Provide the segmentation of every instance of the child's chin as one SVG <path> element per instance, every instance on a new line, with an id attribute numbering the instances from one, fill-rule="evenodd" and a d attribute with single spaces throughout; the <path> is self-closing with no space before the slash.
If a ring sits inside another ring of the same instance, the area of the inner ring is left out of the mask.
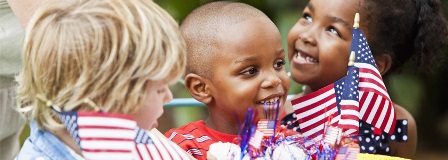
<path id="1" fill-rule="evenodd" d="M 156 122 L 148 129 L 151 130 L 153 128 L 157 128 L 158 126 L 158 122 Z"/>

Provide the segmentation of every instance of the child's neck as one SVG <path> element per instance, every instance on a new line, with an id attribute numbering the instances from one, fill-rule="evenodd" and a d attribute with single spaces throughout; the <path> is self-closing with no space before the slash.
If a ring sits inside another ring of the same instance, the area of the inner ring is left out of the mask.
<path id="1" fill-rule="evenodd" d="M 79 147 L 67 130 L 64 129 L 60 131 L 56 131 L 52 132 L 55 136 L 65 144 L 71 149 L 77 153 L 78 155 L 82 155 L 81 151 Z"/>
<path id="2" fill-rule="evenodd" d="M 302 96 L 305 95 L 306 95 L 315 91 L 315 89 L 314 91 L 311 87 L 304 85 L 303 88 Z"/>

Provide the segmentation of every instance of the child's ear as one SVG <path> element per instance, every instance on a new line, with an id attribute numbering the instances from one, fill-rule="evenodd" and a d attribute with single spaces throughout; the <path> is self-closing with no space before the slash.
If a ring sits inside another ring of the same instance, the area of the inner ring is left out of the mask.
<path id="1" fill-rule="evenodd" d="M 388 72 L 387 71 L 391 68 L 392 64 L 392 58 L 389 54 L 385 54 L 385 53 L 380 55 L 374 56 L 376 64 L 381 75 L 386 75 L 384 74 Z"/>
<path id="2" fill-rule="evenodd" d="M 197 100 L 207 105 L 211 103 L 212 99 L 211 90 L 210 92 L 209 84 L 207 79 L 200 76 L 196 74 L 190 73 L 186 75 L 185 80 L 185 85 L 191 96 Z"/>

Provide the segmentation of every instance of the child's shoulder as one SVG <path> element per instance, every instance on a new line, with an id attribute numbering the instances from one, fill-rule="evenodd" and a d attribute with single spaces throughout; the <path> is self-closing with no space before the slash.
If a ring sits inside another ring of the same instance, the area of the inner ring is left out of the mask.
<path id="1" fill-rule="evenodd" d="M 284 109 L 287 115 L 288 114 L 293 113 L 294 111 L 294 109 L 292 107 L 292 103 L 291 101 L 298 98 L 303 96 L 304 94 L 302 91 L 301 93 L 294 95 L 293 98 L 291 98 L 287 100 L 286 101 L 284 105 Z"/>
<path id="2" fill-rule="evenodd" d="M 174 128 L 167 131 L 164 135 L 170 139 L 172 139 L 172 137 L 176 136 L 176 134 L 186 135 L 189 134 L 193 134 L 203 129 L 204 128 L 206 128 L 205 124 L 203 120 L 198 120 L 200 121 L 191 122 L 182 126 L 178 128 Z"/>
<path id="3" fill-rule="evenodd" d="M 201 121 L 192 122 L 178 128 L 171 129 L 164 134 L 170 140 L 176 144 L 185 151 L 192 156 L 197 159 L 205 159 L 207 150 L 208 150 L 209 145 L 217 141 L 214 140 L 204 131 L 206 128 L 205 124 L 203 120 L 199 120 Z"/>
<path id="4" fill-rule="evenodd" d="M 411 115 L 409 111 L 408 111 L 402 106 L 394 103 L 394 107 L 396 114 L 397 119 L 408 119 L 408 121 L 413 121 L 415 124 L 415 122 L 412 115 Z"/>
<path id="5" fill-rule="evenodd" d="M 405 120 L 400 122 L 405 123 L 406 123 L 407 127 L 407 141 L 405 142 L 400 142 L 390 141 L 391 150 L 391 154 L 395 156 L 406 158 L 413 158 L 416 149 L 417 143 L 417 128 L 416 123 L 412 115 L 403 107 L 397 104 L 394 104 L 394 108 L 396 113 L 396 119 L 399 120 Z"/>

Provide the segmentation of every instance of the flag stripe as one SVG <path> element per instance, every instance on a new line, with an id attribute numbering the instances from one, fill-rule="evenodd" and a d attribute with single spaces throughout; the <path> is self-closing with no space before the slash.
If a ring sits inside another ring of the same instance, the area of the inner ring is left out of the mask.
<path id="1" fill-rule="evenodd" d="M 189 159 L 193 159 L 186 155 L 184 150 L 183 150 L 174 143 L 175 142 L 169 141 L 170 143 L 170 145 L 172 145 L 174 149 L 178 154 L 179 155 L 182 157 L 180 158 L 185 160 Z"/>
<path id="2" fill-rule="evenodd" d="M 374 113 L 374 111 L 372 111 L 374 107 L 374 105 L 376 104 L 371 102 L 376 102 L 377 98 L 378 95 L 371 92 L 368 92 L 368 95 L 370 99 L 366 99 L 369 100 L 367 101 L 372 103 L 365 103 L 366 104 L 362 106 L 364 107 L 368 107 L 365 109 L 367 109 L 362 119 L 366 119 L 364 120 L 369 121 L 367 120 L 371 114 L 371 112 Z"/>
<path id="3" fill-rule="evenodd" d="M 296 115 L 299 117 L 303 117 L 310 116 L 322 110 L 324 110 L 327 108 L 331 109 L 334 107 L 336 107 L 336 98 L 333 96 L 329 96 L 322 99 L 322 100 L 317 102 L 313 104 L 303 108 L 303 109 L 300 109 L 295 110 Z M 307 106 L 303 103 L 299 105 L 302 105 Z M 308 109 L 304 110 L 306 108 Z"/>
<path id="4" fill-rule="evenodd" d="M 151 157 L 153 157 L 153 159 L 157 160 L 162 159 L 162 157 L 161 159 L 162 155 L 159 149 L 153 144 L 149 145 L 147 145 L 146 148 L 147 152 L 149 152 Z"/>
<path id="5" fill-rule="evenodd" d="M 126 142 L 120 141 L 82 141 L 80 142 L 83 147 L 83 150 L 101 150 L 105 151 L 110 150 L 122 150 L 125 148 L 126 151 L 130 151 L 133 147 L 134 145 L 133 141 L 124 141 Z"/>
<path id="6" fill-rule="evenodd" d="M 112 129 L 121 130 L 129 130 L 133 131 L 135 129 L 133 128 L 124 127 L 110 126 L 105 126 L 89 125 L 81 125 L 77 127 L 79 128 L 77 129 L 109 129 L 114 130 Z"/>
<path id="7" fill-rule="evenodd" d="M 126 130 L 119 130 L 101 129 L 80 129 L 78 132 L 80 137 L 95 138 L 122 138 L 124 139 L 129 138 L 134 138 L 135 134 L 134 131 Z M 97 134 L 99 133 L 108 133 L 106 134 Z"/>
<path id="8" fill-rule="evenodd" d="M 331 89 L 316 97 L 309 100 L 296 103 L 292 103 L 295 111 L 296 111 L 296 114 L 302 114 L 307 115 L 308 113 L 306 112 L 316 112 L 314 111 L 322 109 L 320 108 L 316 108 L 314 107 L 319 106 L 327 102 L 331 99 L 335 98 L 334 91 L 334 89 Z M 336 102 L 335 99 L 334 102 Z M 331 86 L 333 86 L 332 84 Z"/>
<path id="9" fill-rule="evenodd" d="M 149 134 L 148 134 L 151 138 L 152 139 L 155 146 L 158 150 L 160 155 L 162 156 L 160 157 L 167 157 L 165 158 L 171 157 L 172 160 L 173 158 L 167 151 L 167 150 L 163 144 L 155 137 L 153 136 L 155 135 Z"/>
<path id="10" fill-rule="evenodd" d="M 387 95 L 387 91 L 383 90 L 381 90 L 381 88 L 377 86 L 373 86 L 372 87 L 371 82 L 361 81 L 359 84 L 359 90 L 362 91 L 369 92 L 373 92 L 387 98 L 388 99 L 390 98 Z"/>
<path id="11" fill-rule="evenodd" d="M 319 120 L 319 117 L 317 117 L 313 118 L 315 122 L 308 126 L 309 127 L 305 127 L 302 129 L 302 127 L 299 123 L 299 127 L 300 126 L 303 132 L 303 135 L 307 136 L 311 136 L 317 132 L 319 132 L 319 134 L 323 134 L 324 124 L 329 120 L 326 118 L 330 117 L 328 116 L 324 117 L 321 117 Z M 333 111 L 327 111 L 326 115 L 335 116 L 339 115 L 338 114 L 336 110 L 336 113 L 333 109 Z M 307 123 L 310 123 L 310 121 L 307 121 Z M 331 113 L 332 112 L 334 113 Z"/>
<path id="12" fill-rule="evenodd" d="M 375 96 L 374 94 L 375 99 L 372 99 L 374 103 L 370 103 L 374 106 L 371 107 L 371 112 L 375 114 L 369 114 L 367 120 L 368 122 L 372 122 L 377 114 L 376 113 L 378 112 L 378 108 L 380 107 L 382 99 L 381 98 L 381 97 L 375 94 Z"/>
<path id="13" fill-rule="evenodd" d="M 346 105 L 346 107 L 352 106 L 349 108 L 346 109 L 350 109 L 357 110 L 358 108 L 357 106 L 359 105 L 358 101 L 352 100 L 341 100 L 340 104 L 342 105 Z M 353 107 L 355 108 L 352 108 Z"/>
<path id="14" fill-rule="evenodd" d="M 137 154 L 140 159 L 141 160 L 152 159 L 152 156 L 151 158 L 149 152 L 145 152 L 146 148 L 145 150 L 146 146 L 143 144 L 136 144 L 135 147 Z"/>
<path id="15" fill-rule="evenodd" d="M 342 121 L 341 120 L 338 126 L 341 128 L 348 129 L 353 129 L 358 130 L 359 128 L 359 126 L 356 126 L 352 124 L 358 123 L 359 125 L 359 121 L 349 119 L 344 121 L 348 122 L 344 124 L 341 124 Z M 346 134 L 348 134 L 347 132 Z"/>
<path id="16" fill-rule="evenodd" d="M 127 159 L 133 159 L 133 154 L 125 154 L 122 152 L 84 152 L 82 153 L 84 157 L 84 158 L 89 157 L 95 157 L 93 158 L 88 158 L 91 159 L 104 159 L 109 160 L 114 159 L 118 159 L 122 160 Z"/>
<path id="17" fill-rule="evenodd" d="M 369 103 L 364 103 L 362 104 L 361 102 L 366 101 L 370 101 L 372 99 L 373 95 L 374 94 L 369 94 L 369 92 L 365 93 L 360 91 L 360 115 L 360 119 L 364 119 L 363 115 L 369 115 L 365 112 L 369 112 L 367 111 Z"/>
<path id="18" fill-rule="evenodd" d="M 378 119 L 381 120 L 387 120 L 385 119 L 386 117 L 384 116 L 389 115 L 390 115 L 390 112 L 389 103 L 385 102 L 388 100 L 384 99 L 383 100 L 383 107 L 381 113 L 379 115 Z M 378 123 L 374 125 L 376 126 L 374 127 L 379 128 L 385 128 L 385 127 L 387 123 Z"/>
<path id="19" fill-rule="evenodd" d="M 321 123 L 324 123 L 328 121 L 328 117 L 332 116 L 333 117 L 338 114 L 336 107 L 336 105 L 331 105 L 332 108 L 328 108 L 326 112 L 325 113 L 325 108 L 308 116 L 301 119 L 299 119 L 299 121 L 304 122 L 300 124 L 300 129 L 301 127 L 302 131 L 306 131 L 310 129 L 308 128 L 312 128 Z"/>
<path id="20" fill-rule="evenodd" d="M 97 137 L 93 138 L 87 137 L 83 137 L 79 139 L 82 139 L 80 140 L 87 141 L 134 141 L 133 139 L 127 138 L 129 139 L 123 138 L 109 138 Z"/>
<path id="21" fill-rule="evenodd" d="M 300 103 L 313 99 L 319 99 L 315 96 L 328 95 L 332 93 L 325 93 L 328 92 L 330 89 L 331 91 L 334 87 L 332 83 L 331 85 L 325 86 L 325 87 L 318 90 L 314 92 L 303 96 L 299 98 L 295 99 L 291 101 L 292 104 L 296 104 Z M 322 96 L 325 97 L 326 97 L 326 96 Z M 311 102 L 312 104 L 312 101 Z"/>
<path id="22" fill-rule="evenodd" d="M 91 152 L 100 153 L 100 154 L 105 152 L 114 153 L 112 152 L 123 153 L 130 153 L 131 151 L 131 150 L 115 149 L 116 150 L 112 149 L 89 149 L 83 148 L 82 150 L 84 155 L 85 152 Z"/>
<path id="23" fill-rule="evenodd" d="M 118 126 L 126 128 L 134 129 L 134 127 L 136 122 L 131 120 L 126 119 L 122 119 L 107 117 L 81 117 L 83 118 L 78 118 L 78 125 L 81 126 L 91 125 L 93 124 L 99 126 Z"/>
<path id="24" fill-rule="evenodd" d="M 167 151 L 171 151 L 169 153 L 172 159 L 176 160 L 180 160 L 181 159 L 178 154 L 175 153 L 177 153 L 175 149 L 174 151 L 174 149 L 170 144 L 169 142 L 171 141 L 167 141 L 164 139 L 158 138 L 156 139 L 160 140 L 161 143 Z"/>
<path id="25" fill-rule="evenodd" d="M 396 115 L 395 114 L 391 114 L 392 112 L 395 113 L 394 108 L 392 105 L 390 108 L 389 106 L 388 114 L 386 114 L 390 116 L 393 117 L 388 119 L 388 120 L 385 128 L 389 130 L 386 130 L 387 133 L 393 133 L 393 132 L 395 128 L 395 124 L 397 124 L 393 122 L 395 122 L 394 120 L 396 119 Z M 391 104 L 393 104 L 392 102 Z"/>

